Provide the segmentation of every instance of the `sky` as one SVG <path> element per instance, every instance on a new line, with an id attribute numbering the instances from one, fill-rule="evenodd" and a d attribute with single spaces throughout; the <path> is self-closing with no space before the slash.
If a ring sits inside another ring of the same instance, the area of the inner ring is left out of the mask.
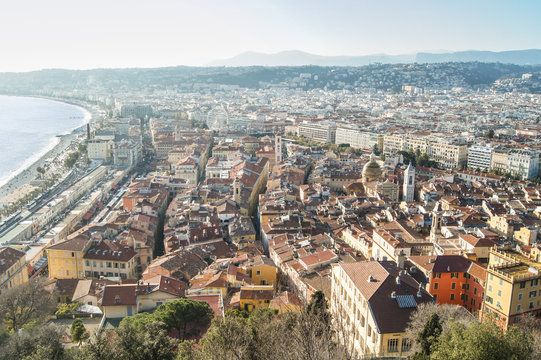
<path id="1" fill-rule="evenodd" d="M 406 54 L 421 51 L 436 51 L 487 50 L 496 51 L 541 48 L 541 1 L 455 0 L 188 0 L 23 0 L 7 1 L 0 3 L 0 72 L 27 71 L 49 68 L 87 69 L 91 68 L 150 67 L 181 65 L 204 65 L 213 60 L 229 58 L 245 51 L 272 53 L 287 50 L 300 50 L 320 55 Z"/>

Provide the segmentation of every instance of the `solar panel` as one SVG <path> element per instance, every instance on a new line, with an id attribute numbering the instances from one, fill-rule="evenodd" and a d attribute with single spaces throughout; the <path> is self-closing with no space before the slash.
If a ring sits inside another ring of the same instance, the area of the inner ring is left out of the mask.
<path id="1" fill-rule="evenodd" d="M 398 304 L 399 308 L 413 308 L 417 307 L 417 304 L 413 295 L 400 295 L 395 297 Z"/>

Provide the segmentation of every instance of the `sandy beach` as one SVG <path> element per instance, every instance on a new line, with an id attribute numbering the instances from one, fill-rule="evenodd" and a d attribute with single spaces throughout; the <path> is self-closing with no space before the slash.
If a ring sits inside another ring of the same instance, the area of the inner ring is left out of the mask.
<path id="1" fill-rule="evenodd" d="M 36 188 L 29 183 L 35 180 L 38 174 L 37 167 L 43 167 L 47 161 L 49 169 L 45 176 L 55 172 L 62 174 L 68 170 L 63 167 L 63 159 L 68 153 L 77 149 L 78 144 L 86 138 L 86 123 L 73 130 L 70 134 L 64 135 L 58 135 L 59 141 L 55 146 L 24 170 L 16 175 L 0 188 L 0 203 L 5 204 L 14 201 Z M 90 113 L 90 117 L 89 121 L 91 124 L 96 121 L 98 115 L 96 109 L 80 103 L 76 103 L 60 99 L 46 98 L 52 100 L 67 103 L 81 107 Z"/>

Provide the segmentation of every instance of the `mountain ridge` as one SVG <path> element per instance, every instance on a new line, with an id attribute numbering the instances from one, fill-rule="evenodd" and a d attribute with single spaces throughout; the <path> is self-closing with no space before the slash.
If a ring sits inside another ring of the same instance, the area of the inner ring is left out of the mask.
<path id="1" fill-rule="evenodd" d="M 522 65 L 534 65 L 541 64 L 541 49 L 527 49 L 523 50 L 510 50 L 497 52 L 491 51 L 471 50 L 452 52 L 418 52 L 410 54 L 391 55 L 383 54 L 377 54 L 357 56 L 328 56 L 313 54 L 298 50 L 288 50 L 270 54 L 251 51 L 244 52 L 230 58 L 212 61 L 206 66 L 224 66 L 228 67 L 249 66 L 301 66 L 305 65 L 328 66 L 362 66 L 374 63 L 394 64 L 401 63 L 428 63 L 451 62 L 469 62 L 473 61 L 486 62 L 495 62 Z"/>

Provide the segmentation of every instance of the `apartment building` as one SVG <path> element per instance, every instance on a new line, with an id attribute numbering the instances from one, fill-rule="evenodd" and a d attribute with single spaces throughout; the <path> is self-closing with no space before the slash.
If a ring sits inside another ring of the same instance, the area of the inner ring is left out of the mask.
<path id="1" fill-rule="evenodd" d="M 366 356 L 378 356 L 400 357 L 409 355 L 413 339 L 407 338 L 405 331 L 410 317 L 419 304 L 433 302 L 432 298 L 413 277 L 399 267 L 395 262 L 387 261 L 363 261 L 361 262 L 333 264 L 331 272 L 332 281 L 331 290 L 331 312 L 334 316 L 336 326 L 343 334 L 355 358 Z"/>
<path id="2" fill-rule="evenodd" d="M 468 160 L 467 164 L 468 168 L 475 169 L 491 169 L 492 157 L 493 150 L 491 147 L 475 145 L 469 148 L 468 153 Z"/>
<path id="3" fill-rule="evenodd" d="M 112 161 L 115 144 L 113 139 L 88 139 L 87 149 L 88 159 L 102 161 L 105 163 L 108 163 Z"/>
<path id="4" fill-rule="evenodd" d="M 512 174 L 520 175 L 524 179 L 534 179 L 538 177 L 539 167 L 539 151 L 518 149 L 509 151 L 506 166 L 506 170 Z"/>
<path id="5" fill-rule="evenodd" d="M 491 162 L 491 169 L 495 169 L 503 171 L 505 171 L 508 157 L 508 151 L 503 149 L 495 149 L 492 153 Z"/>
<path id="6" fill-rule="evenodd" d="M 490 253 L 489 263 L 487 271 L 486 288 L 482 315 L 484 319 L 490 315 L 494 317 L 499 325 L 505 329 L 519 322 L 523 318 L 530 315 L 537 317 L 541 316 L 541 263 L 539 263 L 541 256 L 539 249 L 533 248 L 531 254 L 509 250 L 501 250 L 493 248 Z"/>
<path id="7" fill-rule="evenodd" d="M 391 134 L 384 136 L 383 147 L 383 151 L 385 155 L 391 155 L 401 151 L 417 150 L 428 155 L 430 159 L 435 161 L 441 166 L 447 168 L 456 168 L 467 163 L 468 151 L 467 145 L 462 143 L 459 139 L 448 139 L 433 137 L 426 137 L 412 136 L 404 134 Z"/>
<path id="8" fill-rule="evenodd" d="M 4 291 L 24 283 L 28 281 L 28 273 L 26 265 L 26 253 L 10 247 L 2 247 L 0 250 L 0 294 Z"/>
<path id="9" fill-rule="evenodd" d="M 383 150 L 383 134 L 380 134 L 362 131 L 358 128 L 352 127 L 338 127 L 336 130 L 336 135 L 335 142 L 337 145 L 342 144 L 349 144 L 352 148 L 361 149 L 373 149 L 376 144 L 379 150 Z"/>
<path id="10" fill-rule="evenodd" d="M 321 124 L 303 123 L 298 126 L 298 135 L 314 141 L 325 143 L 335 143 L 337 130 L 335 125 L 329 124 Z"/>
<path id="11" fill-rule="evenodd" d="M 486 271 L 482 266 L 471 260 L 459 255 L 442 255 L 434 258 L 432 263 L 432 269 L 429 274 L 429 285 L 428 290 L 438 304 L 445 304 L 458 305 L 462 306 L 472 313 L 475 313 L 481 310 L 484 296 L 484 288 L 486 276 Z"/>
<path id="12" fill-rule="evenodd" d="M 92 240 L 88 237 L 83 235 L 76 235 L 63 241 L 50 246 L 46 249 L 48 261 L 49 274 L 49 278 L 54 279 L 83 279 L 85 276 L 83 265 L 83 257 L 92 244 Z"/>

